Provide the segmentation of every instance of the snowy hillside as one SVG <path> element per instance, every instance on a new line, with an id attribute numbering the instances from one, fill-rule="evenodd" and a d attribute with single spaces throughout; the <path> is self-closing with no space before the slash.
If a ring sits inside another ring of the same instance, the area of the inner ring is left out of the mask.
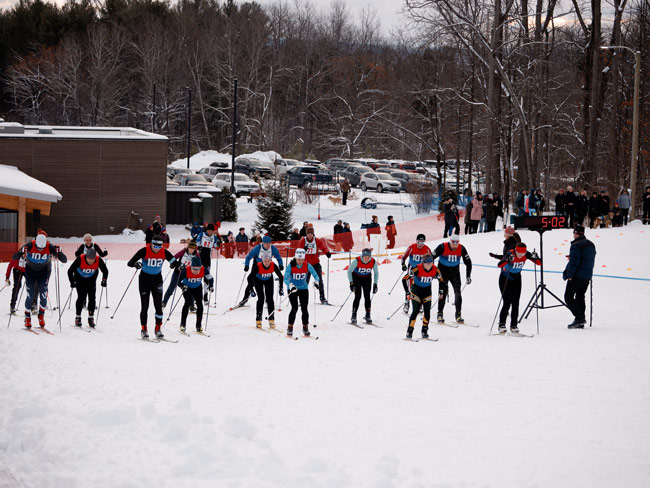
<path id="1" fill-rule="evenodd" d="M 498 271 L 486 253 L 501 250 L 502 233 L 460 236 L 474 262 L 473 281 L 463 293 L 465 319 L 480 328 L 431 326 L 436 342 L 403 342 L 407 320 L 400 310 L 389 322 L 386 317 L 402 304 L 403 294 L 398 285 L 390 296 L 388 292 L 402 271 L 397 260 L 380 266 L 379 293 L 373 303 L 373 318 L 382 328 L 349 326 L 350 300 L 334 323 L 335 307 L 309 304 L 315 340 L 289 340 L 277 333 L 263 333 L 254 329 L 254 299 L 248 307 L 220 315 L 235 303 L 243 274 L 243 261 L 219 259 L 216 312 L 211 308 L 207 326 L 211 338 L 179 335 L 180 305 L 164 328 L 167 336 L 178 344 L 139 342 L 139 302 L 136 278 L 114 319 L 109 318 L 134 272 L 121 261 L 109 261 L 109 310 L 104 296 L 96 332 L 88 333 L 72 328 L 73 311 L 64 311 L 61 333 L 51 312 L 45 317 L 54 336 L 24 333 L 19 316 L 0 329 L 0 486 L 51 487 L 498 487 L 650 487 L 650 329 L 647 325 L 650 268 L 647 256 L 650 228 L 637 224 L 624 228 L 586 232 L 598 250 L 595 274 L 635 279 L 597 276 L 593 288 L 593 328 L 569 331 L 570 313 L 563 307 L 539 311 L 539 334 L 533 338 L 493 337 L 487 335 L 499 302 Z M 546 282 L 553 292 L 563 297 L 561 274 L 571 238 L 570 230 L 545 233 Z M 344 260 L 330 261 L 329 301 L 341 305 L 349 293 Z M 530 262 L 523 274 L 522 310 L 534 290 L 535 278 Z M 525 231 L 521 234 L 530 249 L 539 248 L 538 234 Z M 522 332 L 536 334 L 535 312 L 521 324 Z M 284 329 L 289 306 L 283 301 L 277 324 Z M 0 309 L 8 319 L 9 289 L 3 291 Z M 70 290 L 61 267 L 62 300 Z M 453 305 L 446 304 L 446 318 L 451 318 Z"/>

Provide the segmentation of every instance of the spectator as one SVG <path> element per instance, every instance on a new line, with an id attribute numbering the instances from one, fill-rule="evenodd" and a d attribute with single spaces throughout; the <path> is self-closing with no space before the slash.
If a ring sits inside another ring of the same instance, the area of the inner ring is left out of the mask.
<path id="1" fill-rule="evenodd" d="M 577 225 L 584 225 L 584 220 L 589 211 L 589 198 L 587 197 L 586 190 L 581 190 L 576 198 L 575 209 L 575 217 Z"/>
<path id="2" fill-rule="evenodd" d="M 537 215 L 542 215 L 543 212 L 545 208 L 546 202 L 541 190 L 539 187 L 536 191 L 535 195 L 536 199 L 536 205 Z"/>
<path id="3" fill-rule="evenodd" d="M 521 190 L 515 199 L 514 205 L 517 216 L 521 217 L 525 215 L 525 210 L 526 190 Z"/>
<path id="4" fill-rule="evenodd" d="M 195 240 L 199 233 L 203 232 L 203 226 L 198 222 L 194 221 L 196 222 L 193 222 L 193 226 L 191 227 L 190 232 L 192 240 Z"/>
<path id="5" fill-rule="evenodd" d="M 348 194 L 350 190 L 350 184 L 347 178 L 343 178 L 345 179 L 340 183 L 340 186 L 342 194 L 342 205 L 346 207 Z"/>
<path id="6" fill-rule="evenodd" d="M 598 196 L 597 192 L 594 191 L 591 196 L 589 200 L 589 218 L 590 228 L 595 228 L 596 219 L 600 217 L 601 215 L 599 212 Z"/>
<path id="7" fill-rule="evenodd" d="M 585 310 L 585 294 L 593 274 L 593 270 L 595 262 L 596 250 L 594 244 L 586 238 L 584 234 L 585 230 L 583 226 L 576 226 L 573 235 L 574 239 L 571 243 L 569 260 L 563 274 L 563 278 L 567 281 L 564 298 L 567 306 L 574 316 L 574 321 L 568 325 L 569 329 L 583 328 L 586 323 Z"/>
<path id="8" fill-rule="evenodd" d="M 232 231 L 229 231 L 226 237 L 223 251 L 224 257 L 231 260 L 234 256 L 237 244 L 235 240 L 235 237 Z"/>
<path id="9" fill-rule="evenodd" d="M 598 197 L 598 208 L 599 214 L 605 216 L 611 211 L 610 206 L 610 199 L 605 190 L 601 190 L 600 194 Z"/>
<path id="10" fill-rule="evenodd" d="M 497 207 L 497 217 L 502 217 L 504 216 L 503 209 L 503 201 L 501 198 L 498 193 L 494 192 L 492 198 L 492 200 L 496 203 Z"/>
<path id="11" fill-rule="evenodd" d="M 533 216 L 537 214 L 537 199 L 535 189 L 531 188 L 527 198 L 525 209 L 527 215 Z"/>
<path id="12" fill-rule="evenodd" d="M 155 221 L 146 229 L 145 234 L 145 243 L 146 243 L 150 244 L 154 236 L 160 235 L 162 231 L 162 227 L 160 223 Z"/>
<path id="13" fill-rule="evenodd" d="M 333 230 L 334 234 L 335 235 L 341 233 L 343 230 L 342 220 L 338 220 L 336 226 L 335 224 Z"/>
<path id="14" fill-rule="evenodd" d="M 650 186 L 646 186 L 644 195 L 643 196 L 643 225 L 647 225 L 650 224 Z M 629 218 L 633 219 L 634 215 Z"/>
<path id="15" fill-rule="evenodd" d="M 445 221 L 444 238 L 452 235 L 455 228 L 457 236 L 460 232 L 459 217 L 459 213 L 455 204 L 454 203 L 452 198 L 449 198 L 443 205 L 443 209 Z"/>
<path id="16" fill-rule="evenodd" d="M 249 242 L 251 243 L 249 244 L 257 245 L 262 243 L 262 236 L 260 232 L 256 231 L 254 235 L 251 238 Z"/>
<path id="17" fill-rule="evenodd" d="M 623 227 L 623 214 L 622 210 L 618 201 L 615 201 L 613 207 L 611 211 L 612 227 Z"/>
<path id="18" fill-rule="evenodd" d="M 481 192 L 477 192 L 475 198 L 471 201 L 472 206 L 471 213 L 471 233 L 477 233 L 478 229 L 479 222 L 483 215 L 483 205 L 482 201 L 483 197 Z"/>
<path id="19" fill-rule="evenodd" d="M 623 224 L 627 226 L 628 220 L 628 216 L 631 205 L 631 201 L 630 196 L 627 189 L 623 189 L 623 190 L 619 196 L 618 201 L 621 211 L 623 219 Z"/>
<path id="20" fill-rule="evenodd" d="M 465 234 L 470 234 L 472 229 L 471 217 L 472 207 L 472 200 L 468 200 L 468 201 L 465 207 L 465 211 L 464 220 L 465 228 L 464 230 Z"/>
<path id="21" fill-rule="evenodd" d="M 396 226 L 393 216 L 388 216 L 386 225 L 385 226 L 386 231 L 386 235 L 388 242 L 387 249 L 393 249 L 395 246 L 395 236 L 397 235 Z"/>
<path id="22" fill-rule="evenodd" d="M 479 226 L 478 231 L 479 233 L 488 231 L 487 230 L 487 226 L 486 205 L 486 200 L 489 199 L 490 195 L 488 194 L 487 196 L 483 198 L 482 202 L 482 206 L 483 212 L 479 222 Z"/>
<path id="23" fill-rule="evenodd" d="M 486 197 L 486 212 L 487 228 L 487 232 L 496 231 L 496 222 L 499 215 L 499 205 L 497 201 L 495 201 L 493 197 L 489 197 L 489 201 Z"/>
<path id="24" fill-rule="evenodd" d="M 368 241 L 370 241 L 370 235 L 375 234 L 381 234 L 381 227 L 378 221 L 378 217 L 374 214 L 371 221 L 368 225 L 367 223 L 366 229 Z"/>
<path id="25" fill-rule="evenodd" d="M 567 189 L 565 197 L 565 204 L 566 214 L 568 218 L 568 227 L 573 228 L 575 224 L 575 216 L 576 208 L 575 210 L 576 200 L 576 196 L 571 186 L 567 186 Z"/>
<path id="26" fill-rule="evenodd" d="M 306 235 L 306 230 L 308 226 L 308 222 L 306 221 L 304 222 L 303 223 L 303 227 L 301 228 L 299 234 L 300 232 L 301 237 L 305 237 Z"/>
<path id="27" fill-rule="evenodd" d="M 290 240 L 295 241 L 297 241 L 301 239 L 301 236 L 299 232 L 298 228 L 294 228 L 291 233 L 290 236 Z"/>
<path id="28" fill-rule="evenodd" d="M 562 187 L 559 191 L 555 198 L 555 211 L 556 215 L 562 216 L 566 216 L 566 207 L 565 209 L 566 202 L 566 198 L 565 191 Z"/>

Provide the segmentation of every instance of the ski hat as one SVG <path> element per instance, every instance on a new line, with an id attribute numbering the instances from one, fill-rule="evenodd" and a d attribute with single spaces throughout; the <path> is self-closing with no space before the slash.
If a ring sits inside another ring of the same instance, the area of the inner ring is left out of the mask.
<path id="1" fill-rule="evenodd" d="M 86 258 L 89 259 L 96 259 L 97 255 L 96 251 L 94 248 L 90 248 L 86 253 Z"/>
<path id="2" fill-rule="evenodd" d="M 418 233 L 416 240 L 419 241 L 426 241 L 426 238 L 424 234 L 420 233 L 419 235 Z"/>
<path id="3" fill-rule="evenodd" d="M 194 256 L 191 261 L 191 267 L 197 267 L 195 268 L 201 267 L 202 264 L 201 261 L 200 257 L 196 256 Z"/>
<path id="4" fill-rule="evenodd" d="M 504 229 L 505 234 L 510 235 L 514 235 L 515 231 L 514 227 L 510 225 L 508 226 L 507 226 L 505 230 Z"/>
<path id="5" fill-rule="evenodd" d="M 308 227 L 306 229 L 306 233 L 314 233 L 314 229 L 312 225 L 308 225 Z"/>
<path id="6" fill-rule="evenodd" d="M 151 244 L 156 247 L 162 247 L 163 243 L 163 239 L 162 236 L 158 235 L 157 235 L 153 237 Z"/>
<path id="7" fill-rule="evenodd" d="M 305 259 L 305 256 L 306 254 L 304 249 L 296 249 L 295 254 L 296 255 L 294 255 L 296 259 Z"/>
<path id="8" fill-rule="evenodd" d="M 262 242 L 265 243 L 269 243 L 269 245 L 272 241 L 271 238 L 267 235 L 266 235 L 262 238 Z"/>
<path id="9" fill-rule="evenodd" d="M 574 229 L 574 233 L 577 234 L 583 235 L 585 233 L 585 229 L 584 226 L 580 225 L 576 225 L 576 226 Z"/>
<path id="10" fill-rule="evenodd" d="M 47 239 L 45 235 L 40 233 L 36 236 L 35 240 L 35 243 L 37 248 L 41 249 L 45 248 L 45 247 L 47 243 Z"/>
<path id="11" fill-rule="evenodd" d="M 196 249 L 197 245 L 196 246 L 196 241 L 192 240 L 190 240 L 187 245 L 187 248 L 190 249 Z"/>
<path id="12" fill-rule="evenodd" d="M 214 231 L 215 229 L 214 224 L 210 223 L 209 223 L 206 228 L 206 230 L 209 230 Z"/>
<path id="13" fill-rule="evenodd" d="M 450 237 L 450 242 L 457 243 L 461 242 L 460 241 L 460 239 L 458 235 L 454 234 L 451 236 Z"/>
<path id="14" fill-rule="evenodd" d="M 527 251 L 527 247 L 525 243 L 518 243 L 515 248 L 515 252 L 521 253 L 525 253 Z"/>
<path id="15" fill-rule="evenodd" d="M 434 260 L 432 255 L 428 253 L 427 254 L 423 256 L 422 261 L 424 263 L 433 263 Z"/>
<path id="16" fill-rule="evenodd" d="M 370 257 L 372 254 L 372 249 L 368 248 L 364 248 L 366 249 L 363 249 L 361 254 L 362 258 L 364 256 Z"/>

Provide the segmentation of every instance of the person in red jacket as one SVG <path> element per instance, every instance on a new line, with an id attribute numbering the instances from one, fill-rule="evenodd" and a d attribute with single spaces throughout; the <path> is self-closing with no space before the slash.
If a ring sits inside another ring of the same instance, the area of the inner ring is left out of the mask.
<path id="1" fill-rule="evenodd" d="M 314 229 L 311 225 L 306 228 L 306 237 L 304 237 L 299 241 L 298 248 L 301 249 L 305 249 L 306 257 L 306 262 L 311 265 L 320 278 L 322 276 L 322 269 L 319 257 L 322 253 L 329 259 L 331 254 L 327 246 L 323 240 L 315 237 L 314 233 Z M 319 280 L 319 291 L 321 303 L 326 304 L 328 303 L 324 293 L 323 279 Z M 307 277 L 307 283 L 311 279 L 309 274 Z"/>
<path id="2" fill-rule="evenodd" d="M 10 313 L 15 315 L 17 298 L 22 284 L 22 279 L 25 272 L 25 265 L 26 261 L 23 249 L 13 255 L 6 271 L 6 286 L 10 286 L 10 275 L 13 269 L 13 274 L 14 286 L 13 286 L 10 304 Z"/>

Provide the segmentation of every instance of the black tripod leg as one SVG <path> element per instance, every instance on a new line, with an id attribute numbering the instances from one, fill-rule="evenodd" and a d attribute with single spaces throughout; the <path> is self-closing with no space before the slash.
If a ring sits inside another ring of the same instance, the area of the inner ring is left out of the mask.
<path id="1" fill-rule="evenodd" d="M 528 317 L 532 311 L 532 309 L 538 307 L 537 302 L 538 299 L 541 294 L 542 286 L 540 283 L 536 289 L 533 295 L 526 306 L 519 319 L 518 322 L 521 323 L 523 319 L 528 318 Z"/>
<path id="2" fill-rule="evenodd" d="M 564 306 L 568 308 L 568 307 L 565 302 L 558 297 L 551 291 L 545 286 L 544 287 L 545 291 L 549 293 L 552 296 L 559 302 Z"/>

